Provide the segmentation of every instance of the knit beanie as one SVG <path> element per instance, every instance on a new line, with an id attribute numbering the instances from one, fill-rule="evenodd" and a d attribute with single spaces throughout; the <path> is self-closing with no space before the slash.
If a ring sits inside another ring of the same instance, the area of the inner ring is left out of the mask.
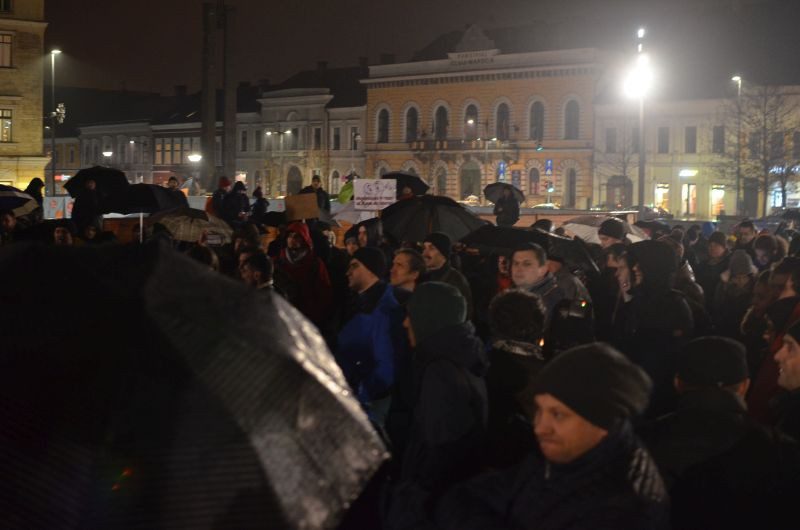
<path id="1" fill-rule="evenodd" d="M 224 188 L 230 186 L 231 186 L 231 181 L 226 177 L 224 176 L 219 179 L 219 186 L 220 188 Z"/>
<path id="2" fill-rule="evenodd" d="M 709 244 L 714 243 L 722 246 L 727 248 L 727 241 L 726 237 L 724 233 L 720 231 L 715 231 L 708 237 Z"/>
<path id="3" fill-rule="evenodd" d="M 729 271 L 732 276 L 751 274 L 757 271 L 753 265 L 751 257 L 745 250 L 740 249 L 732 252 L 729 264 Z"/>
<path id="4" fill-rule="evenodd" d="M 452 243 L 450 238 L 448 235 L 441 232 L 433 232 L 424 239 L 424 242 L 429 242 L 447 259 L 449 259 Z"/>
<path id="5" fill-rule="evenodd" d="M 382 251 L 374 247 L 363 247 L 356 250 L 351 259 L 357 260 L 377 277 L 382 279 L 385 274 L 386 270 L 386 260 Z"/>
<path id="6" fill-rule="evenodd" d="M 678 377 L 687 384 L 702 386 L 725 386 L 742 382 L 749 377 L 745 347 L 740 343 L 730 338 L 715 336 L 699 337 L 688 343 L 678 357 Z"/>
<path id="7" fill-rule="evenodd" d="M 610 430 L 621 420 L 641 414 L 648 405 L 652 383 L 647 374 L 618 351 L 607 344 L 599 343 L 592 343 L 573 348 L 558 355 L 542 369 L 534 385 L 534 394 L 550 394 L 573 410 L 589 422 L 603 429 Z"/>
<path id="8" fill-rule="evenodd" d="M 408 302 L 406 308 L 417 343 L 421 342 L 441 329 L 464 323 L 467 315 L 466 301 L 457 288 L 449 284 L 441 282 L 426 282 L 417 287 Z"/>
<path id="9" fill-rule="evenodd" d="M 604 221 L 603 221 L 598 230 L 598 234 L 607 236 L 616 239 L 621 240 L 625 240 L 625 226 L 621 220 L 614 218 L 610 218 Z"/>

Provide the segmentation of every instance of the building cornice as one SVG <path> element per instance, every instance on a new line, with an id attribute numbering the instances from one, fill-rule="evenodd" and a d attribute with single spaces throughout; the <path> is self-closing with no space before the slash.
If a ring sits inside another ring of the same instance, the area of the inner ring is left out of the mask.
<path id="1" fill-rule="evenodd" d="M 5 18 L 0 18 L 0 30 L 12 27 L 17 28 L 35 28 L 44 31 L 48 25 L 47 22 L 23 19 Z"/>

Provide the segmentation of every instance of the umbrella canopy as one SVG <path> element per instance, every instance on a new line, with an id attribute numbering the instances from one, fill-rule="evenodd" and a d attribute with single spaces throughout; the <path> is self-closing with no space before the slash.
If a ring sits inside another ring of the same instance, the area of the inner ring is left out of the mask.
<path id="1" fill-rule="evenodd" d="M 476 216 L 464 207 L 448 197 L 442 196 L 425 195 L 406 200 L 400 201 L 385 208 L 382 212 L 383 229 L 399 241 L 421 242 L 429 234 L 433 232 L 442 232 L 448 235 L 453 241 L 458 240 L 487 223 Z"/>
<path id="2" fill-rule="evenodd" d="M 13 212 L 16 217 L 22 217 L 30 214 L 40 207 L 37 201 L 30 195 L 14 187 L 5 185 L 0 185 L 0 210 L 9 210 Z"/>
<path id="3" fill-rule="evenodd" d="M 16 307 L 1 321 L 0 378 L 0 474 L 4 478 L 0 506 L 6 526 L 33 528 L 272 528 L 332 529 L 387 454 L 315 327 L 280 297 L 262 294 L 216 274 L 162 245 L 71 248 L 16 245 L 0 250 L 0 275 L 16 279 L 0 292 L 0 304 Z M 61 303 L 41 304 L 42 296 L 70 303 L 68 312 Z M 48 322 L 48 333 L 41 333 L 40 322 Z M 57 265 L 59 275 L 48 274 Z"/>
<path id="4" fill-rule="evenodd" d="M 67 191 L 72 197 L 76 197 L 80 190 L 84 189 L 86 180 L 94 180 L 96 184 L 96 188 L 98 195 L 108 197 L 114 196 L 123 192 L 130 185 L 124 172 L 113 168 L 98 166 L 93 167 L 79 170 L 74 176 L 70 178 L 64 186 Z"/>
<path id="5" fill-rule="evenodd" d="M 385 174 L 380 178 L 385 179 L 396 179 L 397 181 L 396 197 L 399 199 L 403 196 L 403 189 L 407 187 L 411 189 L 412 193 L 417 196 L 425 195 L 428 191 L 430 187 L 418 176 L 413 174 L 397 171 L 399 172 L 390 172 Z"/>
<path id="6" fill-rule="evenodd" d="M 172 235 L 174 240 L 188 242 L 196 242 L 201 239 L 204 232 L 213 235 L 219 236 L 224 244 L 232 241 L 233 230 L 225 221 L 210 215 L 205 211 L 186 207 L 182 207 L 157 213 L 148 217 L 146 223 L 150 227 L 158 223 L 164 226 Z"/>
<path id="7" fill-rule="evenodd" d="M 586 215 L 573 218 L 562 225 L 564 229 L 588 243 L 600 244 L 598 233 L 600 225 L 605 221 L 614 217 L 601 215 Z M 620 220 L 624 226 L 626 237 L 632 242 L 636 242 L 648 239 L 647 235 L 639 228 L 631 225 L 625 221 Z"/>
<path id="8" fill-rule="evenodd" d="M 500 182 L 496 182 L 486 186 L 483 191 L 485 197 L 490 201 L 496 204 L 502 196 L 505 189 L 510 189 L 514 197 L 519 204 L 525 201 L 525 197 L 522 191 L 510 184 Z"/>
<path id="9" fill-rule="evenodd" d="M 137 184 L 127 186 L 121 193 L 109 196 L 104 212 L 114 212 L 126 214 L 139 213 L 153 213 L 183 207 L 188 207 L 188 201 L 183 193 L 170 190 L 161 186 L 149 184 Z"/>
<path id="10" fill-rule="evenodd" d="M 376 215 L 375 211 L 361 211 L 355 209 L 355 204 L 353 201 L 349 201 L 342 206 L 333 216 L 333 219 L 353 224 L 357 224 L 362 221 L 375 217 Z"/>

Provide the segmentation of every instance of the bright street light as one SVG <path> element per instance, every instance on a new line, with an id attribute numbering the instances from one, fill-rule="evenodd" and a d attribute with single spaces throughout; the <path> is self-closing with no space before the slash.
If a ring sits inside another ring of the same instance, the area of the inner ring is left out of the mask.
<path id="1" fill-rule="evenodd" d="M 190 162 L 194 163 L 198 162 L 202 160 L 202 155 L 200 154 L 195 153 L 188 155 L 188 157 L 187 157 Z"/>
<path id="2" fill-rule="evenodd" d="M 639 28 L 637 32 L 637 37 L 640 39 L 644 38 L 645 34 L 645 29 L 643 28 Z"/>
<path id="3" fill-rule="evenodd" d="M 58 55 L 62 53 L 61 50 L 57 49 L 52 49 L 50 53 L 53 55 Z"/>
<path id="4" fill-rule="evenodd" d="M 103 151 L 102 153 L 104 157 L 111 157 L 113 154 L 113 152 L 111 151 Z"/>
<path id="5" fill-rule="evenodd" d="M 647 94 L 652 86 L 653 80 L 653 72 L 650 66 L 649 57 L 645 54 L 637 54 L 636 64 L 626 78 L 624 84 L 624 90 L 627 97 L 634 99 L 643 99 Z"/>

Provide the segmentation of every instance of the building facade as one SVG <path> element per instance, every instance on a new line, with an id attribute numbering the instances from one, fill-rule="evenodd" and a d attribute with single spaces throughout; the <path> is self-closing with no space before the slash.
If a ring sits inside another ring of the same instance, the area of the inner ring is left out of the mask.
<path id="1" fill-rule="evenodd" d="M 44 0 L 39 0 L 0 2 L 0 183 L 24 188 L 35 177 L 44 179 L 44 169 L 49 160 L 44 156 L 42 140 L 44 111 L 43 100 L 44 33 L 47 25 L 44 21 Z"/>
<path id="2" fill-rule="evenodd" d="M 482 188 L 493 181 L 511 182 L 526 194 L 528 205 L 553 201 L 567 207 L 586 208 L 592 204 L 592 158 L 594 141 L 593 106 L 598 85 L 602 81 L 604 57 L 598 50 L 586 49 L 505 54 L 475 26 L 467 30 L 445 58 L 370 67 L 369 78 L 363 81 L 367 85 L 366 176 L 377 177 L 389 171 L 401 170 L 415 173 L 427 181 L 434 191 L 457 199 L 482 198 Z"/>

